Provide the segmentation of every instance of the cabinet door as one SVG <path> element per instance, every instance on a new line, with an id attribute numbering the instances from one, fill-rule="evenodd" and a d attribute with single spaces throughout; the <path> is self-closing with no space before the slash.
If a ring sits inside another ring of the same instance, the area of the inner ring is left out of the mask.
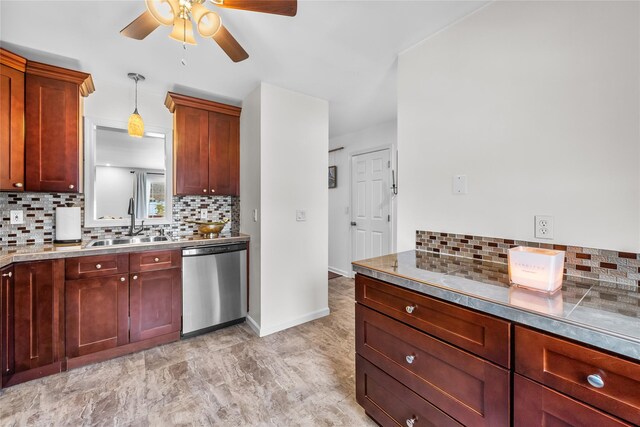
<path id="1" fill-rule="evenodd" d="M 38 262 L 20 263 L 14 265 L 14 360 L 16 373 L 49 365 L 63 358 L 61 343 L 63 339 L 61 312 L 64 284 L 64 259 Z"/>
<path id="2" fill-rule="evenodd" d="M 0 270 L 0 345 L 1 351 L 0 355 L 1 367 L 2 383 L 5 383 L 5 377 L 13 372 L 13 289 L 14 284 L 13 273 L 13 267 L 7 267 Z"/>
<path id="3" fill-rule="evenodd" d="M 209 154 L 209 181 L 210 193 L 216 195 L 224 195 L 239 196 L 239 170 L 240 166 L 239 155 L 239 117 L 213 112 L 209 112 L 209 139 L 210 143 Z"/>
<path id="4" fill-rule="evenodd" d="M 24 73 L 4 65 L 0 65 L 0 190 L 24 191 L 24 164 L 25 160 L 24 151 Z"/>
<path id="5" fill-rule="evenodd" d="M 48 192 L 78 192 L 79 176 L 79 120 L 80 98 L 78 85 L 70 82 L 27 74 L 26 79 L 26 190 Z"/>
<path id="6" fill-rule="evenodd" d="M 129 285 L 127 275 L 113 275 L 109 276 L 67 281 L 65 294 L 66 298 L 66 343 L 67 357 L 76 357 L 116 347 L 128 343 Z"/>
<path id="7" fill-rule="evenodd" d="M 208 119 L 208 111 L 189 107 L 181 106 L 176 109 L 174 120 L 174 169 L 175 179 L 174 191 L 176 195 L 209 195 L 208 160 L 209 156 Z"/>
<path id="8" fill-rule="evenodd" d="M 181 280 L 181 269 L 169 269 L 131 274 L 130 289 L 130 314 L 131 318 L 130 335 L 131 342 L 143 340 L 179 331 L 181 326 L 182 303 Z"/>

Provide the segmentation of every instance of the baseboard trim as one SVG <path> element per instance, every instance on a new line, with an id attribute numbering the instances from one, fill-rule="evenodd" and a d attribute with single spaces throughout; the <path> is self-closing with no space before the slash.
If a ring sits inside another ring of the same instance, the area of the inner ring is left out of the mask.
<path id="1" fill-rule="evenodd" d="M 263 326 L 259 328 L 258 336 L 263 337 L 298 325 L 329 315 L 330 311 L 328 307 L 309 313 L 305 315 L 276 325 L 268 326 Z"/>
<path id="2" fill-rule="evenodd" d="M 351 277 L 351 276 L 350 272 L 345 271 L 334 267 L 329 266 L 327 270 L 333 273 L 338 274 L 345 277 Z"/>
<path id="3" fill-rule="evenodd" d="M 261 336 L 260 333 L 260 327 L 254 319 L 253 319 L 248 315 L 247 314 L 246 321 L 250 328 L 257 336 Z"/>

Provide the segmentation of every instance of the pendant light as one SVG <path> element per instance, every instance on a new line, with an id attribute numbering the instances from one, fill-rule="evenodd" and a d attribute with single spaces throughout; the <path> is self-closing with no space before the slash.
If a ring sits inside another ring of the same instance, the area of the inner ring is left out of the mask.
<path id="1" fill-rule="evenodd" d="M 128 73 L 128 77 L 135 81 L 135 107 L 134 112 L 130 115 L 128 123 L 128 134 L 133 137 L 141 138 L 144 134 L 144 123 L 141 116 L 139 114 L 137 108 L 137 92 L 138 81 L 145 81 L 145 76 L 135 73 Z"/>

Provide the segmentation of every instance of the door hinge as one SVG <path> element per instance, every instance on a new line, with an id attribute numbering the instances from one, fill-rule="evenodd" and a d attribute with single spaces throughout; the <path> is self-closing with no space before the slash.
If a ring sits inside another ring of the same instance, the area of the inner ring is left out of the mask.
<path id="1" fill-rule="evenodd" d="M 388 168 L 392 167 L 391 166 L 391 162 L 390 159 L 387 163 Z"/>
<path id="2" fill-rule="evenodd" d="M 391 216 L 390 218 L 390 213 L 388 216 L 388 222 L 390 222 Z"/>

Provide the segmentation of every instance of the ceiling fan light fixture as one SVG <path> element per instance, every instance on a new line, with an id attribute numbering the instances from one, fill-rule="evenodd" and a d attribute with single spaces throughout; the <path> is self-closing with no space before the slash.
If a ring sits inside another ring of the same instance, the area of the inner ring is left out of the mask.
<path id="1" fill-rule="evenodd" d="M 135 81 L 135 107 L 134 111 L 130 116 L 128 122 L 128 134 L 133 137 L 139 138 L 143 137 L 144 133 L 144 123 L 142 118 L 138 112 L 137 107 L 137 87 L 138 81 L 144 81 L 145 77 L 137 73 L 128 73 L 128 77 Z"/>
<path id="2" fill-rule="evenodd" d="M 221 18 L 216 12 L 211 11 L 201 4 L 197 3 L 192 3 L 192 14 L 193 18 L 196 23 L 199 34 L 204 38 L 212 37 L 221 27 Z"/>
<path id="3" fill-rule="evenodd" d="M 173 25 L 173 29 L 169 36 L 171 38 L 180 42 L 193 45 L 197 44 L 195 40 L 193 30 L 193 26 L 192 22 L 188 19 L 183 19 L 179 18 L 174 21 Z"/>
<path id="4" fill-rule="evenodd" d="M 179 10 L 179 6 L 176 0 L 145 0 L 146 5 L 148 10 L 151 14 L 160 24 L 170 26 L 168 25 L 173 25 L 175 19 L 178 14 Z"/>

